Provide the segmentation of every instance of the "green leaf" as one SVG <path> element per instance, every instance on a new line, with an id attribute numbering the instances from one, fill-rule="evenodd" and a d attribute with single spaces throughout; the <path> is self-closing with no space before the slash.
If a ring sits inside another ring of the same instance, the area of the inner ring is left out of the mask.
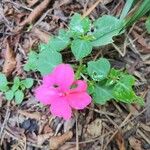
<path id="1" fill-rule="evenodd" d="M 88 32 L 90 30 L 91 26 L 91 22 L 89 18 L 85 17 L 84 19 L 83 17 L 81 23 L 84 30 L 84 33 Z"/>
<path id="2" fill-rule="evenodd" d="M 56 51 L 60 51 L 66 48 L 67 48 L 67 47 L 70 43 L 70 37 L 69 37 L 67 33 L 66 35 L 66 32 L 62 30 L 60 30 L 59 33 L 59 35 L 54 37 L 51 39 L 50 40 L 49 44 L 48 44 L 50 48 Z"/>
<path id="3" fill-rule="evenodd" d="M 149 34 L 150 34 L 150 18 L 149 16 L 145 24 L 146 26 L 146 28 Z"/>
<path id="4" fill-rule="evenodd" d="M 82 35 L 88 31 L 89 31 L 91 24 L 90 20 L 86 17 L 87 18 L 81 18 L 83 17 L 79 14 L 76 13 L 72 16 L 69 26 L 72 33 L 73 38 L 75 35 L 75 37 L 78 36 Z"/>
<path id="5" fill-rule="evenodd" d="M 10 91 L 5 92 L 5 96 L 7 100 L 11 101 L 12 100 L 14 96 L 14 92 L 12 90 L 8 90 Z"/>
<path id="6" fill-rule="evenodd" d="M 105 103 L 113 98 L 112 92 L 112 88 L 104 86 L 96 85 L 93 93 L 94 102 L 99 104 L 104 105 Z"/>
<path id="7" fill-rule="evenodd" d="M 132 25 L 133 24 L 143 16 L 150 11 L 150 1 L 148 0 L 144 0 L 142 1 L 136 1 L 138 6 L 137 8 L 136 6 L 134 10 L 133 8 L 132 15 L 130 12 L 129 14 L 125 19 L 124 28 L 126 28 Z"/>
<path id="8" fill-rule="evenodd" d="M 27 88 L 31 88 L 33 86 L 34 80 L 31 78 L 26 78 L 26 79 L 21 81 L 22 84 Z"/>
<path id="9" fill-rule="evenodd" d="M 109 86 L 114 85 L 120 78 L 122 74 L 123 76 L 123 72 L 120 70 L 119 70 L 112 68 L 109 73 L 108 78 L 106 82 L 106 86 Z"/>
<path id="10" fill-rule="evenodd" d="M 113 95 L 116 100 L 119 101 L 126 103 L 133 103 L 135 100 L 137 96 L 136 95 L 132 88 L 133 84 L 134 86 L 135 81 L 134 77 L 130 75 L 124 75 L 124 77 L 123 75 L 115 86 L 114 85 L 113 91 Z"/>
<path id="11" fill-rule="evenodd" d="M 24 93 L 20 90 L 17 90 L 15 93 L 15 101 L 18 105 L 19 104 L 23 101 L 24 97 Z"/>
<path id="12" fill-rule="evenodd" d="M 5 74 L 0 73 L 0 91 L 5 92 L 8 88 L 7 84 L 8 84 L 7 78 L 6 78 Z"/>
<path id="13" fill-rule="evenodd" d="M 5 74 L 0 73 L 0 86 L 6 86 L 8 84 L 7 79 L 5 75 Z"/>
<path id="14" fill-rule="evenodd" d="M 45 75 L 51 72 L 54 67 L 61 63 L 62 63 L 62 58 L 61 54 L 55 51 L 47 49 L 48 50 L 44 50 L 39 53 L 38 57 L 37 66 L 37 70 L 40 71 L 41 74 L 44 75 Z"/>
<path id="15" fill-rule="evenodd" d="M 20 83 L 20 79 L 17 77 L 14 78 L 14 79 L 12 88 L 11 88 L 13 92 L 17 91 L 19 89 Z"/>
<path id="16" fill-rule="evenodd" d="M 125 6 L 124 7 L 121 13 L 120 18 L 120 19 L 124 19 L 128 13 L 131 8 L 133 4 L 134 0 L 126 0 Z"/>
<path id="17" fill-rule="evenodd" d="M 144 106 L 145 102 L 144 104 L 144 99 L 138 96 L 137 96 L 135 101 L 134 102 L 134 103 L 138 103 L 139 105 Z"/>
<path id="18" fill-rule="evenodd" d="M 120 34 L 120 30 L 121 30 L 123 26 L 123 22 L 120 20 L 112 16 L 106 15 L 103 16 L 95 21 L 94 24 L 95 28 L 96 28 L 94 32 L 93 33 L 94 38 L 95 36 L 95 40 L 92 41 L 92 45 L 95 46 L 102 46 L 113 42 L 113 37 Z"/>
<path id="19" fill-rule="evenodd" d="M 38 55 L 36 52 L 32 51 L 31 51 L 28 56 L 28 58 L 27 62 L 24 66 L 24 70 L 27 71 L 31 71 L 29 70 L 36 71 L 37 67 L 37 63 Z"/>
<path id="20" fill-rule="evenodd" d="M 77 60 L 80 60 L 91 53 L 92 49 L 92 46 L 90 42 L 85 40 L 77 39 L 73 41 L 72 40 L 71 49 L 74 55 Z"/>
<path id="21" fill-rule="evenodd" d="M 104 58 L 100 58 L 100 59 L 96 61 L 92 61 L 88 62 L 88 68 L 87 68 L 89 76 L 91 76 L 92 79 L 98 81 L 102 80 L 106 78 L 110 70 L 110 64 L 108 60 Z"/>

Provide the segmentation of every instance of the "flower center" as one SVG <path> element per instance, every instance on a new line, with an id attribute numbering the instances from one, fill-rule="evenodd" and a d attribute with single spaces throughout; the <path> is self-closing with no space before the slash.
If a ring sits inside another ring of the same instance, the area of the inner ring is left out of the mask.
<path id="1" fill-rule="evenodd" d="M 69 92 L 60 92 L 59 95 L 61 97 L 63 97 L 69 95 Z"/>

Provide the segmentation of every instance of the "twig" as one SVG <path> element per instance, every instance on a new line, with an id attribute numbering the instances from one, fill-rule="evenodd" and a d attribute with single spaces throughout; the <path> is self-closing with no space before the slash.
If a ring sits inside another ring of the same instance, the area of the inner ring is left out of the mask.
<path id="1" fill-rule="evenodd" d="M 3 131 L 6 124 L 8 120 L 10 115 L 10 111 L 9 108 L 10 102 L 7 103 L 7 108 L 5 118 L 3 123 L 0 129 L 0 138 L 1 136 Z"/>
<path id="2" fill-rule="evenodd" d="M 78 127 L 78 112 L 75 113 L 76 121 L 76 150 L 79 150 L 79 140 Z"/>
<path id="3" fill-rule="evenodd" d="M 97 137 L 96 138 L 84 141 L 80 141 L 79 144 L 82 144 L 94 142 L 97 140 L 100 140 L 105 137 L 111 134 L 112 133 L 114 132 L 111 131 L 107 133 Z M 67 142 L 67 144 L 76 144 L 76 142 Z"/>
<path id="4" fill-rule="evenodd" d="M 90 14 L 97 6 L 102 0 L 98 0 L 95 4 L 91 5 L 93 6 L 91 7 L 84 13 L 82 17 L 84 18 Z"/>
<path id="5" fill-rule="evenodd" d="M 100 110 L 88 107 L 86 108 L 93 111 L 94 111 L 101 114 L 115 117 L 119 117 L 119 115 L 109 112 L 105 112 Z"/>
<path id="6" fill-rule="evenodd" d="M 107 142 L 104 148 L 104 150 L 106 150 L 106 149 L 108 145 L 117 133 L 125 124 L 128 119 L 129 121 L 130 116 L 131 118 L 132 113 L 129 113 L 128 115 L 120 125 L 118 129 L 115 131 Z"/>

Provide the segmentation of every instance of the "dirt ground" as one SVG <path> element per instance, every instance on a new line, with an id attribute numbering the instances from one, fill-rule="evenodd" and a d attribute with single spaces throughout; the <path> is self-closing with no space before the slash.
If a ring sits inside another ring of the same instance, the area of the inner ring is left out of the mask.
<path id="1" fill-rule="evenodd" d="M 134 88 L 137 94 L 144 98 L 145 102 L 145 106 L 143 107 L 136 105 L 129 105 L 112 101 L 103 106 L 92 104 L 83 111 L 75 112 L 75 117 L 68 121 L 52 116 L 46 106 L 40 107 L 38 103 L 35 99 L 32 90 L 28 90 L 25 94 L 26 96 L 21 105 L 17 105 L 13 102 L 6 101 L 0 92 L 0 150 L 45 150 L 49 149 L 70 150 L 80 149 L 85 150 L 150 150 L 150 43 L 150 37 L 146 31 L 144 23 L 147 17 L 143 17 L 132 26 L 128 28 L 124 34 L 115 38 L 114 43 L 109 45 L 98 48 L 88 57 L 86 57 L 84 61 L 93 60 L 101 56 L 103 56 L 110 60 L 112 66 L 121 69 L 126 69 L 128 72 L 136 77 L 136 85 Z M 66 28 L 71 16 L 76 12 L 83 14 L 87 14 L 92 21 L 105 14 L 110 14 L 115 16 L 119 16 L 125 4 L 124 0 L 61 0 L 0 0 L 0 70 L 4 72 L 10 80 L 15 76 L 19 76 L 23 78 L 27 76 L 33 77 L 34 79 L 39 80 L 39 73 L 35 74 L 34 72 L 26 72 L 22 69 L 26 61 L 28 52 L 32 49 L 36 49 L 40 42 L 47 42 L 50 36 L 57 34 L 58 30 L 61 28 Z M 73 64 L 77 62 L 72 55 L 67 49 L 63 53 L 64 62 Z"/>

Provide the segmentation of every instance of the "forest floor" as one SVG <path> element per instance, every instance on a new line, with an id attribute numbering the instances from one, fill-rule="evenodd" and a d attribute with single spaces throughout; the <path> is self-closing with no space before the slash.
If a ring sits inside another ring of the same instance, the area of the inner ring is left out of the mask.
<path id="1" fill-rule="evenodd" d="M 146 17 L 143 17 L 131 27 L 122 35 L 115 38 L 114 43 L 109 45 L 98 48 L 88 57 L 86 57 L 86 60 L 93 60 L 101 56 L 103 56 L 110 60 L 112 66 L 116 68 L 123 69 L 135 76 L 137 80 L 134 89 L 137 95 L 140 95 L 145 101 L 145 106 L 143 107 L 136 105 L 129 105 L 112 101 L 103 106 L 92 104 L 84 110 L 77 113 L 75 117 L 67 121 L 57 117 L 53 117 L 49 112 L 48 107 L 39 107 L 39 105 L 35 98 L 32 90 L 28 90 L 25 94 L 25 99 L 20 105 L 16 105 L 15 102 L 6 101 L 1 92 L 0 95 L 0 150 L 45 150 L 49 149 L 70 150 L 80 149 L 85 150 L 150 150 L 150 45 L 148 44 L 150 38 L 145 28 L 145 24 Z M 108 14 L 116 16 L 119 16 L 125 4 L 123 0 L 103 0 L 96 2 L 96 0 L 65 0 L 61 1 L 57 0 L 2 0 L 0 3 L 0 70 L 6 74 L 10 80 L 16 76 L 24 78 L 28 76 L 38 80 L 39 77 L 38 73 L 28 72 L 28 73 L 23 70 L 23 66 L 26 61 L 28 52 L 42 42 L 48 42 L 50 36 L 56 35 L 60 28 L 66 28 L 71 16 L 76 12 L 83 14 L 87 13 L 89 18 L 93 20 L 103 15 Z M 72 64 L 76 62 L 74 58 L 70 52 L 66 50 L 63 54 L 64 56 L 64 62 Z"/>

